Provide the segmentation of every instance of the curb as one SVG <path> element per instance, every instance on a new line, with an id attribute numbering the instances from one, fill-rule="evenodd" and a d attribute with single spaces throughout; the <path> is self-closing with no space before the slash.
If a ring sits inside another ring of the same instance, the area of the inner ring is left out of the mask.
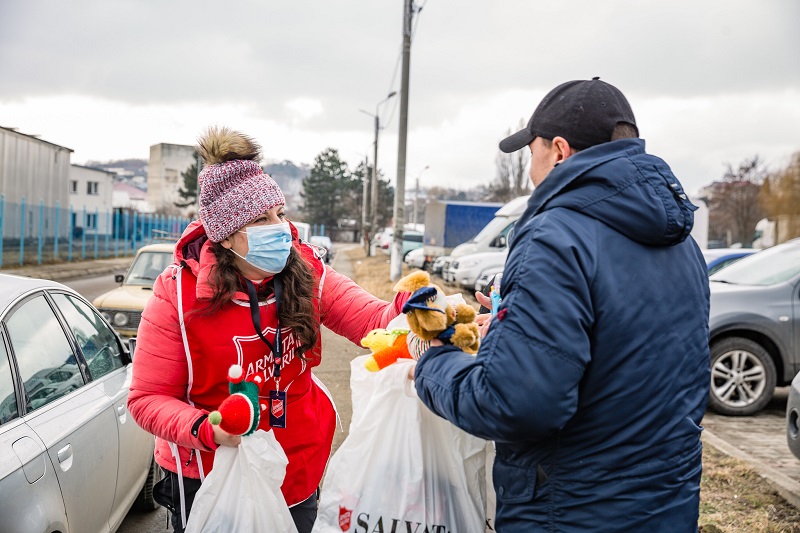
<path id="1" fill-rule="evenodd" d="M 782 473 L 775 468 L 766 464 L 760 460 L 741 450 L 719 437 L 707 429 L 704 429 L 702 435 L 702 441 L 711 445 L 727 455 L 731 456 L 744 461 L 754 468 L 759 474 L 774 486 L 777 491 L 785 500 L 796 508 L 800 509 L 800 483 Z"/>

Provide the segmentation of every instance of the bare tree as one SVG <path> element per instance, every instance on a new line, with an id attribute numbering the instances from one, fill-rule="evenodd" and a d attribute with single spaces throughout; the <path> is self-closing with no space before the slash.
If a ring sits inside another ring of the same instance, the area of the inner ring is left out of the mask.
<path id="1" fill-rule="evenodd" d="M 733 242 L 740 242 L 744 246 L 751 246 L 756 223 L 765 216 L 765 212 L 759 201 L 759 194 L 767 173 L 758 155 L 743 161 L 735 168 L 726 163 L 726 170 L 721 180 L 712 184 L 709 199 L 710 223 L 715 225 L 712 232 L 717 234 L 728 233 Z"/>
<path id="2" fill-rule="evenodd" d="M 781 242 L 800 235 L 800 152 L 796 152 L 792 157 L 789 164 L 786 168 L 771 174 L 765 180 L 760 193 L 761 204 L 769 218 L 779 220 L 777 227 L 781 234 L 779 240 L 776 234 L 776 242 Z"/>
<path id="3" fill-rule="evenodd" d="M 510 154 L 499 151 L 496 157 L 496 176 L 490 187 L 490 199 L 506 202 L 520 195 L 530 194 L 530 180 L 528 174 L 528 166 L 530 155 L 527 149 L 522 149 Z M 526 125 L 522 118 L 517 129 L 521 129 Z M 512 133 L 509 128 L 507 135 Z"/>

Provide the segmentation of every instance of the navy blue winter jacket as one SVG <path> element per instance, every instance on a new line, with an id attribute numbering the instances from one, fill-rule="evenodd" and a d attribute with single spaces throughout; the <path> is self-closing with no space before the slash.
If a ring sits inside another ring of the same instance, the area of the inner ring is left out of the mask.
<path id="1" fill-rule="evenodd" d="M 642 139 L 628 139 L 602 144 L 577 153 L 556 167 L 533 193 L 526 211 L 515 226 L 501 289 L 503 301 L 476 358 L 449 346 L 432 348 L 418 362 L 415 385 L 421 399 L 430 409 L 472 434 L 496 441 L 497 457 L 493 472 L 498 504 L 496 523 L 499 532 L 564 531 L 697 531 L 701 466 L 700 422 L 704 414 L 709 386 L 708 318 L 709 296 L 706 263 L 690 234 L 694 208 L 665 161 L 645 153 Z"/>

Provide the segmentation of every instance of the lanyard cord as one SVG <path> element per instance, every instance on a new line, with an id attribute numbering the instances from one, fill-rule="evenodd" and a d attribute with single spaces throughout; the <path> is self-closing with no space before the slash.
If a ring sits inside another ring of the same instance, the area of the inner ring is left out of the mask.
<path id="1" fill-rule="evenodd" d="M 276 275 L 273 279 L 274 290 L 276 305 L 276 314 L 278 318 L 274 346 L 264 336 L 261 330 L 259 305 L 256 290 L 252 281 L 245 279 L 249 300 L 252 321 L 257 334 L 261 339 L 270 349 L 274 355 L 274 370 L 273 377 L 275 378 L 276 388 L 280 380 L 280 375 L 282 360 L 282 345 L 280 319 L 280 304 L 282 297 L 282 280 L 280 276 Z"/>

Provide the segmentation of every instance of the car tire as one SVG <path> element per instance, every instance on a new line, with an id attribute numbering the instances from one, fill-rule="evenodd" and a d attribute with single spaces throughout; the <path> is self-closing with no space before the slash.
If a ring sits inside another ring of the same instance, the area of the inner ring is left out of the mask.
<path id="1" fill-rule="evenodd" d="M 133 504 L 133 508 L 138 511 L 151 511 L 157 508 L 158 504 L 153 497 L 153 489 L 156 483 L 161 480 L 162 475 L 162 471 L 153 458 L 151 460 L 150 468 L 145 483 Z"/>
<path id="2" fill-rule="evenodd" d="M 776 384 L 777 373 L 774 361 L 765 348 L 753 340 L 737 337 L 731 337 L 715 343 L 711 346 L 711 387 L 709 395 L 709 407 L 719 414 L 731 416 L 748 416 L 762 410 L 772 398 Z"/>

